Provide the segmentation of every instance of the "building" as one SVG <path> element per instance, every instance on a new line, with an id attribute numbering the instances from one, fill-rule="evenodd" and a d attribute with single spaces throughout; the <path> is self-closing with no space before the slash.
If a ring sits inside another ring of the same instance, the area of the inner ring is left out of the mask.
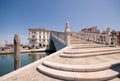
<path id="1" fill-rule="evenodd" d="M 48 46 L 50 34 L 50 31 L 43 28 L 30 28 L 29 31 L 29 39 L 28 37 L 29 41 L 29 46 L 37 48 L 41 47 L 45 47 Z"/>
<path id="2" fill-rule="evenodd" d="M 119 45 L 120 47 L 120 31 L 117 31 L 117 45 Z"/>
<path id="3" fill-rule="evenodd" d="M 87 33 L 100 33 L 100 32 L 97 28 L 97 26 L 94 27 L 88 28 L 81 29 L 83 30 L 80 31 Z"/>

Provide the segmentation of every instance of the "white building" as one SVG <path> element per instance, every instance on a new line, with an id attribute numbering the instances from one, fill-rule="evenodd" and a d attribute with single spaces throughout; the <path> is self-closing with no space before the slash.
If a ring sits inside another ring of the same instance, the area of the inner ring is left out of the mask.
<path id="1" fill-rule="evenodd" d="M 48 44 L 49 43 L 50 31 L 43 28 L 30 28 L 29 31 L 29 39 L 28 37 L 29 41 L 29 45 L 33 47 L 46 47 Z"/>

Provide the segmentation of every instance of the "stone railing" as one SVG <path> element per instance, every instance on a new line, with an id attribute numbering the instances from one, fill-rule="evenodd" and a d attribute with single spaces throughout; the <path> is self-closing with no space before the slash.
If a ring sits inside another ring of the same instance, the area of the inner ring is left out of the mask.
<path id="1" fill-rule="evenodd" d="M 67 47 L 70 43 L 70 38 L 69 34 L 65 32 L 51 31 L 50 34 L 50 41 L 51 39 L 54 43 L 54 47 L 55 45 L 56 50 L 59 50 L 65 47 L 66 45 Z M 50 45 L 49 46 L 50 48 Z"/>
<path id="2" fill-rule="evenodd" d="M 88 41 L 102 44 L 111 45 L 113 44 L 111 44 L 113 40 L 111 39 L 113 38 L 111 34 L 106 34 L 96 33 L 92 33 L 78 32 L 79 33 L 74 32 L 73 34 L 72 32 L 72 36 L 74 36 L 74 37 L 82 39 Z M 117 42 L 114 41 L 113 43 L 115 44 Z M 114 40 L 116 40 L 115 38 Z"/>
<path id="3" fill-rule="evenodd" d="M 65 45 L 66 45 L 65 37 L 65 33 L 64 32 L 52 31 L 51 30 L 50 36 L 51 36 L 58 40 Z"/>
<path id="4" fill-rule="evenodd" d="M 61 32 L 55 31 L 51 31 L 50 35 L 54 37 L 62 43 L 67 46 L 68 45 L 70 44 L 70 36 L 72 36 L 72 32 Z"/>

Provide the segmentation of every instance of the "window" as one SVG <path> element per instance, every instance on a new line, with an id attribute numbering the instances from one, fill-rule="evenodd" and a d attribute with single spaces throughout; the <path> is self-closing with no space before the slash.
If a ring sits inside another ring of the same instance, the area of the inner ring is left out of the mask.
<path id="1" fill-rule="evenodd" d="M 37 32 L 33 31 L 32 30 L 32 34 L 35 34 Z"/>
<path id="2" fill-rule="evenodd" d="M 37 42 L 35 40 L 31 40 L 33 42 Z"/>
<path id="3" fill-rule="evenodd" d="M 45 39 L 42 41 L 45 42 Z"/>
<path id="4" fill-rule="evenodd" d="M 41 36 L 39 36 L 39 39 L 41 39 Z"/>
<path id="5" fill-rule="evenodd" d="M 35 37 L 35 35 L 32 35 L 33 40 Z"/>

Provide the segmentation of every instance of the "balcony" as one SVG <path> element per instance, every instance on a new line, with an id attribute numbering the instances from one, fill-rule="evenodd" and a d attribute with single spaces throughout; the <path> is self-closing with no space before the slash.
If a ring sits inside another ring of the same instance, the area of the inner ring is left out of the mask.
<path id="1" fill-rule="evenodd" d="M 38 40 L 40 38 L 33 38 L 29 37 L 28 40 Z"/>

